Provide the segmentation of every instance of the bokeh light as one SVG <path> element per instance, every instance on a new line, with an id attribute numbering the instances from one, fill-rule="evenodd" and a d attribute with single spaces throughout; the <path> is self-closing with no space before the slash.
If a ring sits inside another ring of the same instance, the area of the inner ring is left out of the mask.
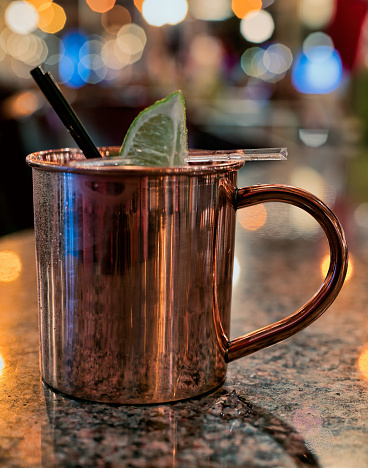
<path id="1" fill-rule="evenodd" d="M 241 57 L 241 66 L 244 72 L 249 76 L 261 79 L 265 81 L 274 82 L 278 81 L 284 77 L 287 71 L 291 66 L 293 59 L 291 51 L 289 48 L 279 43 L 274 43 L 265 48 L 257 47 L 253 47 L 246 50 Z"/>
<path id="2" fill-rule="evenodd" d="M 103 13 L 106 12 L 114 7 L 116 0 L 86 0 L 86 2 L 91 9 L 92 10 L 99 13 Z"/>
<path id="3" fill-rule="evenodd" d="M 263 63 L 264 48 L 258 47 L 253 47 L 246 50 L 243 54 L 241 58 L 241 66 L 244 72 L 248 75 L 253 77 L 260 78 L 266 73 L 266 69 Z"/>
<path id="4" fill-rule="evenodd" d="M 0 357 L 0 376 L 2 373 L 3 369 L 5 365 L 4 361 L 1 355 Z"/>
<path id="5" fill-rule="evenodd" d="M 109 69 L 115 70 L 119 70 L 129 64 L 131 58 L 130 54 L 128 50 L 124 51 L 117 44 L 116 39 L 111 39 L 106 41 L 102 47 L 101 52 L 101 56 L 103 61 Z"/>
<path id="6" fill-rule="evenodd" d="M 53 76 L 58 76 L 59 64 L 63 57 L 65 49 L 62 40 L 56 35 L 46 34 L 44 39 L 48 50 L 48 54 L 46 59 L 44 60 L 45 68 L 51 72 Z"/>
<path id="7" fill-rule="evenodd" d="M 112 9 L 106 12 L 101 15 L 101 24 L 105 31 L 112 35 L 116 35 L 122 26 L 131 23 L 131 16 L 128 10 L 122 6 L 116 4 Z"/>
<path id="8" fill-rule="evenodd" d="M 21 1 L 12 1 L 7 7 L 5 11 L 4 17 L 5 23 L 10 30 L 18 34 L 28 34 L 35 30 L 37 26 L 39 18 L 39 15 L 35 7 L 31 4 L 27 2 Z"/>
<path id="9" fill-rule="evenodd" d="M 265 206 L 262 204 L 257 204 L 259 205 L 250 206 L 243 210 L 239 210 L 237 214 L 237 218 L 241 226 L 245 229 L 251 231 L 255 231 L 261 228 L 265 223 L 267 219 L 267 212 Z"/>
<path id="10" fill-rule="evenodd" d="M 7 49 L 5 41 L 3 40 L 1 36 L 0 37 L 0 61 L 1 61 L 6 57 L 6 53 Z"/>
<path id="11" fill-rule="evenodd" d="M 191 57 L 196 64 L 202 67 L 211 68 L 217 68 L 220 66 L 223 56 L 223 48 L 220 40 L 213 36 L 205 34 L 199 34 L 194 37 L 191 43 L 190 48 L 190 53 Z"/>
<path id="12" fill-rule="evenodd" d="M 299 0 L 299 17 L 302 23 L 306 26 L 311 29 L 320 29 L 328 25 L 332 18 L 335 10 L 335 0 Z"/>
<path id="13" fill-rule="evenodd" d="M 335 90 L 339 87 L 342 77 L 342 62 L 339 54 L 334 48 L 329 45 L 319 45 L 315 46 L 307 46 L 305 51 L 300 52 L 295 59 L 292 74 L 292 81 L 294 86 L 299 92 L 307 94 L 327 94 Z"/>
<path id="14" fill-rule="evenodd" d="M 268 12 L 264 10 L 258 11 L 252 11 L 243 18 L 240 23 L 240 29 L 241 33 L 246 40 L 250 42 L 261 43 L 269 39 L 272 35 L 274 31 L 275 26 L 274 21 L 272 17 Z"/>
<path id="15" fill-rule="evenodd" d="M 9 34 L 5 33 L 2 37 L 6 38 L 6 50 L 9 55 L 15 59 L 21 61 L 24 65 L 34 66 L 45 61 L 48 53 L 48 49 L 44 40 L 37 35 L 32 33 L 25 35 L 21 35 L 13 33 Z M 29 68 L 27 70 L 29 73 Z"/>
<path id="16" fill-rule="evenodd" d="M 358 359 L 358 366 L 359 370 L 364 378 L 368 380 L 368 348 L 362 351 Z"/>
<path id="17" fill-rule="evenodd" d="M 299 128 L 299 137 L 302 142 L 307 146 L 314 148 L 320 147 L 327 142 L 329 133 L 329 129 L 307 129 Z"/>
<path id="18" fill-rule="evenodd" d="M 101 36 L 97 35 L 92 35 L 87 37 L 86 42 L 80 47 L 79 55 L 78 72 L 80 76 L 84 76 L 87 83 L 95 84 L 103 80 L 106 76 L 107 72 L 107 68 L 101 56 L 101 52 L 104 42 Z"/>
<path id="19" fill-rule="evenodd" d="M 32 5 L 38 10 L 38 8 L 45 4 L 48 4 L 52 2 L 54 0 L 24 0 L 28 3 Z"/>
<path id="20" fill-rule="evenodd" d="M 47 33 L 53 34 L 63 29 L 65 25 L 66 21 L 66 15 L 64 9 L 60 5 L 53 2 L 42 4 L 37 10 L 39 15 L 38 27 L 43 31 Z"/>
<path id="21" fill-rule="evenodd" d="M 159 27 L 165 24 L 176 24 L 184 20 L 187 14 L 188 9 L 188 5 L 186 0 L 145 0 L 143 4 L 142 11 L 143 16 L 147 22 L 151 25 Z"/>
<path id="22" fill-rule="evenodd" d="M 119 54 L 121 53 L 129 57 L 128 63 L 132 64 L 138 61 L 142 56 L 143 52 L 147 39 L 144 29 L 135 23 L 132 23 L 127 25 L 122 26 L 118 32 L 116 39 L 116 44 L 119 50 L 120 48 Z"/>
<path id="23" fill-rule="evenodd" d="M 326 190 L 326 184 L 324 178 L 313 168 L 308 166 L 300 165 L 292 171 L 290 178 L 290 183 L 295 186 L 304 188 L 319 198 L 324 199 Z"/>
<path id="24" fill-rule="evenodd" d="M 354 212 L 354 217 L 355 221 L 359 228 L 364 229 L 368 234 L 368 202 L 364 202 L 364 203 L 359 204 L 356 208 Z"/>
<path id="25" fill-rule="evenodd" d="M 285 73 L 290 67 L 292 63 L 293 57 L 290 49 L 282 44 L 277 43 L 269 46 L 265 51 L 263 57 L 263 62 L 267 70 L 271 73 L 276 75 L 280 75 Z"/>
<path id="26" fill-rule="evenodd" d="M 17 279 L 20 274 L 22 269 L 22 265 L 21 261 L 19 257 L 15 252 L 11 251 L 0 251 L 0 282 L 11 282 Z"/>
<path id="27" fill-rule="evenodd" d="M 83 67 L 79 67 L 80 57 L 80 50 L 87 40 L 87 36 L 79 30 L 68 30 L 62 37 L 64 53 L 59 63 L 59 75 L 63 83 L 72 88 L 78 88 L 82 86 L 87 82 L 89 75 L 89 70 Z"/>
<path id="28" fill-rule="evenodd" d="M 313 49 L 320 46 L 325 47 L 326 53 L 328 55 L 333 51 L 334 47 L 333 41 L 331 37 L 327 34 L 321 31 L 317 31 L 308 35 L 304 40 L 302 48 L 303 48 L 303 52 L 308 58 L 310 51 L 313 56 Z"/>
<path id="29" fill-rule="evenodd" d="M 293 170 L 290 177 L 290 184 L 297 187 L 300 187 L 312 193 L 317 197 L 327 202 L 327 192 L 325 180 L 316 170 L 311 167 L 301 165 Z M 290 223 L 297 231 L 301 232 L 305 235 L 312 235 L 316 234 L 320 231 L 320 227 L 316 220 L 309 214 L 305 211 L 295 206 L 289 206 L 290 218 Z M 334 196 L 333 191 L 328 195 Z"/>
<path id="30" fill-rule="evenodd" d="M 51 57 L 61 55 L 59 54 L 64 54 L 65 49 L 62 40 L 56 35 L 47 34 L 44 36 L 44 40 L 48 49 L 48 55 L 47 59 L 48 61 Z"/>
<path id="31" fill-rule="evenodd" d="M 29 116 L 41 107 L 39 96 L 35 92 L 31 91 L 21 91 L 8 97 L 3 103 L 2 108 L 4 114 L 7 118 L 15 120 L 25 118 Z"/>
<path id="32" fill-rule="evenodd" d="M 237 17 L 240 18 L 244 18 L 249 12 L 254 11 L 259 11 L 262 7 L 262 0 L 232 0 L 231 2 L 231 6 L 232 10 Z"/>
<path id="33" fill-rule="evenodd" d="M 189 9 L 194 18 L 205 21 L 221 21 L 229 18 L 233 14 L 232 11 L 230 2 L 227 0 L 197 0 L 189 3 Z"/>
<path id="34" fill-rule="evenodd" d="M 142 13 L 143 4 L 145 0 L 134 0 L 134 4 L 137 9 Z"/>
<path id="35" fill-rule="evenodd" d="M 240 266 L 238 259 L 235 257 L 234 256 L 233 274 L 233 280 L 232 282 L 234 286 L 237 282 L 239 278 L 241 269 Z"/>
<path id="36" fill-rule="evenodd" d="M 330 264 L 330 255 L 326 255 L 328 256 L 325 256 L 321 263 L 321 272 L 323 277 L 326 277 Z M 354 270 L 353 266 L 353 262 L 351 254 L 349 254 L 348 266 L 346 275 L 345 282 L 349 281 L 353 275 Z"/>

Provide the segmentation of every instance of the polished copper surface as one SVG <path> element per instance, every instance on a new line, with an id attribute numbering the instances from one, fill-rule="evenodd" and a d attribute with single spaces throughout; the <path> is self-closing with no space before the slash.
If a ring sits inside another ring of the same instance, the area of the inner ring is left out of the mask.
<path id="1" fill-rule="evenodd" d="M 348 250 L 344 232 L 340 223 L 333 212 L 320 200 L 310 193 L 299 188 L 282 185 L 257 185 L 240 189 L 236 189 L 228 180 L 223 180 L 221 188 L 223 199 L 231 200 L 235 208 L 241 208 L 267 202 L 282 202 L 294 205 L 304 210 L 316 219 L 326 234 L 330 249 L 330 265 L 324 281 L 319 290 L 306 304 L 293 314 L 275 323 L 230 341 L 222 326 L 220 314 L 221 306 L 216 302 L 220 290 L 214 280 L 214 296 L 215 300 L 214 317 L 218 332 L 218 341 L 223 350 L 227 363 L 284 340 L 303 329 L 322 315 L 335 299 L 343 286 L 348 266 Z M 221 263 L 215 260 L 216 267 Z M 221 223 L 216 228 L 220 229 Z"/>
<path id="2" fill-rule="evenodd" d="M 237 172 L 244 162 L 218 159 L 182 168 L 152 168 L 73 165 L 72 160 L 82 158 L 77 150 L 63 150 L 31 154 L 26 160 L 33 168 L 35 224 L 42 376 L 46 383 L 67 394 L 86 399 L 114 403 L 155 403 L 189 398 L 214 389 L 224 381 L 227 362 L 283 339 L 305 326 L 323 312 L 336 296 L 342 284 L 346 268 L 346 247 L 342 231 L 337 220 L 314 197 L 280 186 L 236 188 Z M 319 295 L 316 307 L 301 312 L 282 326 L 278 324 L 228 343 L 229 332 L 236 208 L 268 200 L 282 199 L 310 211 L 324 227 L 331 244 L 332 260 L 330 271 Z M 114 147 L 104 152 L 114 153 Z"/>
<path id="3" fill-rule="evenodd" d="M 236 161 L 176 169 L 126 168 L 76 168 L 62 165 L 79 152 L 52 152 L 52 170 L 47 170 L 50 153 L 30 156 L 33 169 L 35 226 L 39 298 L 42 367 L 43 380 L 55 388 L 70 395 L 99 401 L 127 403 L 150 403 L 182 399 L 200 394 L 218 386 L 225 378 L 226 364 L 221 350 L 218 346 L 213 317 L 212 275 L 214 266 L 212 252 L 214 224 L 217 215 L 219 186 L 223 177 L 236 184 L 237 170 L 244 163 Z M 226 267 L 218 279 L 223 291 L 220 298 L 222 323 L 228 332 L 229 326 L 235 220 L 235 210 L 228 206 L 220 209 L 225 228 L 219 254 Z"/>

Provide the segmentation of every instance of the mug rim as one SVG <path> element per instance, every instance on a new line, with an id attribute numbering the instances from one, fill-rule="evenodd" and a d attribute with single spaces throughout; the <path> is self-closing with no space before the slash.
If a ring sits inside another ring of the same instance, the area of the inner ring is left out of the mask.
<path id="1" fill-rule="evenodd" d="M 153 175 L 201 175 L 236 171 L 240 169 L 244 166 L 245 160 L 235 153 L 233 154 L 225 154 L 220 151 L 205 151 L 194 149 L 189 149 L 189 164 L 184 166 L 169 167 L 155 166 L 115 165 L 108 164 L 104 165 L 104 161 L 118 155 L 120 147 L 116 146 L 108 146 L 104 147 L 98 147 L 103 159 L 85 159 L 82 151 L 78 148 L 65 148 L 45 150 L 29 154 L 26 158 L 26 163 L 33 168 L 53 172 L 57 172 L 100 175 L 128 175 L 132 176 Z M 87 161 L 97 163 L 102 161 L 102 164 L 96 165 L 88 165 Z"/>

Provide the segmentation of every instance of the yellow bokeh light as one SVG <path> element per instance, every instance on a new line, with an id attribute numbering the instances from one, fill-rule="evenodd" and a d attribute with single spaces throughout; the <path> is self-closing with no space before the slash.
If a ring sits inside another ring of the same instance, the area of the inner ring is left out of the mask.
<path id="1" fill-rule="evenodd" d="M 48 33 L 53 34 L 61 30 L 64 26 L 66 22 L 66 15 L 64 9 L 59 5 L 55 3 L 43 3 L 38 9 L 39 17 L 38 27 L 44 32 Z"/>
<path id="2" fill-rule="evenodd" d="M 358 359 L 358 367 L 363 377 L 368 380 L 368 349 L 364 349 L 366 350 L 363 350 Z"/>
<path id="3" fill-rule="evenodd" d="M 42 5 L 51 3 L 53 1 L 51 0 L 26 0 L 26 2 L 31 4 L 32 5 L 38 10 Z"/>
<path id="4" fill-rule="evenodd" d="M 299 5 L 299 17 L 302 23 L 311 29 L 321 29 L 325 27 L 329 23 L 335 12 L 336 4 L 336 0 L 300 0 Z"/>
<path id="5" fill-rule="evenodd" d="M 11 282 L 15 280 L 19 277 L 22 267 L 22 265 L 19 256 L 15 252 L 9 251 L 0 251 L 0 282 Z"/>
<path id="6" fill-rule="evenodd" d="M 4 367 L 4 361 L 1 355 L 0 358 L 0 376 L 2 372 Z"/>
<path id="7" fill-rule="evenodd" d="M 90 8 L 94 11 L 100 13 L 104 13 L 108 11 L 114 7 L 116 0 L 86 0 L 87 3 Z"/>
<path id="8" fill-rule="evenodd" d="M 322 261 L 321 266 L 321 271 L 324 278 L 327 274 L 329 268 L 330 262 L 330 255 L 327 255 Z M 348 262 L 348 266 L 345 281 L 349 281 L 353 274 L 353 264 L 351 258 L 351 253 Z"/>
<path id="9" fill-rule="evenodd" d="M 52 7 L 52 2 L 44 2 L 44 3 L 40 5 L 37 9 L 37 10 L 39 14 L 39 18 L 38 27 L 42 30 L 48 26 L 52 21 L 54 16 L 54 11 Z"/>
<path id="10" fill-rule="evenodd" d="M 242 18 L 247 15 L 250 11 L 254 10 L 259 11 L 262 7 L 262 0 L 232 0 L 231 4 L 232 10 L 234 13 L 238 18 Z"/>
<path id="11" fill-rule="evenodd" d="M 244 209 L 238 211 L 237 217 L 242 227 L 247 230 L 254 231 L 258 230 L 265 224 L 267 217 L 267 212 L 263 204 L 258 204 L 260 205 L 251 206 Z"/>

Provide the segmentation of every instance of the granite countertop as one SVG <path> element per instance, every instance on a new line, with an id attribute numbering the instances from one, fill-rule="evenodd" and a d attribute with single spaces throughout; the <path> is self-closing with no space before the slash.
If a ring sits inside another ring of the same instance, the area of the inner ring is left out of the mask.
<path id="1" fill-rule="evenodd" d="M 41 380 L 39 364 L 36 281 L 33 231 L 20 232 L 0 239 L 0 379 L 0 465 L 7 468 L 24 467 L 241 467 L 287 467 L 360 468 L 368 465 L 368 418 L 366 409 L 368 397 L 368 317 L 366 312 L 368 300 L 368 237 L 365 231 L 352 230 L 350 221 L 342 207 L 338 214 L 352 242 L 350 250 L 352 271 L 337 299 L 326 313 L 308 328 L 286 341 L 229 364 L 227 378 L 223 386 L 213 393 L 187 401 L 149 406 L 131 406 L 99 404 L 69 398 L 48 388 Z M 313 227 L 304 229 L 304 236 L 291 231 L 291 224 L 283 221 L 284 211 L 275 208 L 269 211 L 269 227 L 253 232 L 239 227 L 237 231 L 236 255 L 240 268 L 239 279 L 234 283 L 231 334 L 232 338 L 265 325 L 292 313 L 312 296 L 322 281 L 321 265 L 327 252 L 327 244 L 321 233 Z M 275 225 L 288 225 L 287 233 Z"/>

